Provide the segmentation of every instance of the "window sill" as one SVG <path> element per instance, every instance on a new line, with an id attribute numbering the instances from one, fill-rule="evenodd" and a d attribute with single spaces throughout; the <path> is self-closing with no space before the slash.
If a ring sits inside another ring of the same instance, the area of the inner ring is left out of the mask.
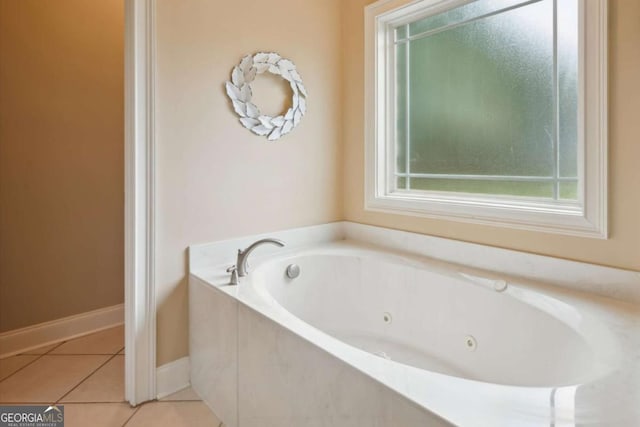
<path id="1" fill-rule="evenodd" d="M 462 197 L 433 192 L 421 194 L 397 192 L 368 198 L 365 203 L 365 210 L 391 214 L 423 217 L 427 218 L 501 227 L 515 229 L 601 239 L 607 239 L 606 224 L 602 221 L 590 221 L 578 205 L 525 201 L 520 202 L 509 199 L 488 198 L 477 196 Z"/>

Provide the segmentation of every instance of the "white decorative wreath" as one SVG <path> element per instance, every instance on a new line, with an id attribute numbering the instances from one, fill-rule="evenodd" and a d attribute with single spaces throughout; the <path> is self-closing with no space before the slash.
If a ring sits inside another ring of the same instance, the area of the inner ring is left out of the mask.
<path id="1" fill-rule="evenodd" d="M 230 81 L 226 82 L 226 91 L 233 104 L 233 108 L 238 115 L 243 126 L 259 136 L 267 136 L 268 141 L 274 141 L 287 134 L 297 126 L 306 111 L 306 102 L 307 92 L 293 62 L 280 56 L 276 53 L 259 52 L 254 55 L 246 55 L 238 65 L 233 68 Z M 273 116 L 261 115 L 257 106 L 251 102 L 252 95 L 251 84 L 257 75 L 267 71 L 281 77 L 289 82 L 293 93 L 291 106 L 284 115 Z"/>

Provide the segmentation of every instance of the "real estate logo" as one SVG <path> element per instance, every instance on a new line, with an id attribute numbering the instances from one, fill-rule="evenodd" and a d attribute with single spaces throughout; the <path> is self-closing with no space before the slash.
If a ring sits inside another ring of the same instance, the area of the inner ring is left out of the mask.
<path id="1" fill-rule="evenodd" d="M 33 405 L 27 406 L 6 406 L 0 405 L 0 427 L 64 427 L 64 406 Z"/>

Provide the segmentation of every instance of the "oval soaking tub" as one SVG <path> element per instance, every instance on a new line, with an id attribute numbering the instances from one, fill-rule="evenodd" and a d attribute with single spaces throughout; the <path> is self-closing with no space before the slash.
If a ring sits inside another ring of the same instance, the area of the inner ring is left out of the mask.
<path id="1" fill-rule="evenodd" d="M 636 273 L 484 247 L 476 254 L 511 264 L 502 266 L 506 272 L 522 271 L 522 276 L 474 268 L 361 241 L 338 240 L 282 249 L 268 248 L 252 255 L 250 273 L 232 287 L 226 270 L 235 251 L 265 235 L 203 247 L 191 255 L 190 297 L 190 338 L 191 384 L 228 427 L 303 426 L 413 427 L 445 425 L 476 426 L 511 426 L 640 425 L 640 313 L 636 304 L 543 283 L 552 281 L 556 270 L 561 283 L 570 274 L 598 292 L 601 279 L 613 284 L 639 281 Z M 446 243 L 469 255 L 468 243 Z M 365 229 L 373 241 L 382 231 L 371 227 Z M 284 233 L 273 235 L 286 241 L 292 236 Z M 294 279 L 286 274 L 299 270 Z"/>
<path id="2" fill-rule="evenodd" d="M 556 299 L 511 285 L 501 280 L 419 263 L 411 263 L 396 257 L 361 250 L 359 254 L 332 255 L 324 254 L 291 257 L 266 263 L 252 273 L 250 282 L 256 292 L 277 304 L 301 320 L 335 338 L 379 357 L 418 368 L 453 376 L 496 384 L 552 387 L 583 383 L 604 373 L 610 362 L 598 350 L 599 342 L 611 340 L 606 331 L 595 322 L 586 323 L 576 309 Z M 297 264 L 301 272 L 299 277 L 290 280 L 285 273 L 287 265 Z"/>

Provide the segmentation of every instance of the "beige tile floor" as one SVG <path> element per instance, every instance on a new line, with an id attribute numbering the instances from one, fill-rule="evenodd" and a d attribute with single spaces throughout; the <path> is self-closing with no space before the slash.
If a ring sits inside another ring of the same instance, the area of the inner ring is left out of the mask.
<path id="1" fill-rule="evenodd" d="M 56 404 L 64 406 L 65 427 L 142 427 L 146 426 L 163 427 L 223 427 L 222 423 L 190 388 L 180 391 L 158 401 L 148 402 L 133 409 L 124 399 L 124 350 L 123 327 L 117 327 L 83 337 L 51 345 L 0 360 L 0 404 Z"/>

